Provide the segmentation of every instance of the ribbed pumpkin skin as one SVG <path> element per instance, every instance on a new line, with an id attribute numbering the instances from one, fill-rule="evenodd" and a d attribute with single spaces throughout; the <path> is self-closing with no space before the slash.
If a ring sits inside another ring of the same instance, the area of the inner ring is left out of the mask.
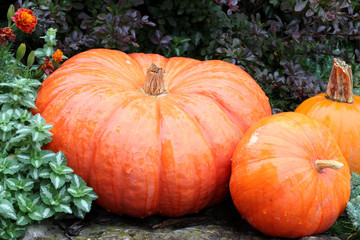
<path id="1" fill-rule="evenodd" d="M 158 213 L 169 216 L 178 216 L 196 212 L 209 205 L 219 203 L 228 193 L 228 183 L 230 175 L 230 160 L 236 145 L 245 131 L 256 121 L 272 113 L 267 98 L 261 89 L 249 75 L 234 65 L 220 61 L 200 61 L 181 57 L 168 59 L 156 54 L 127 54 L 114 50 L 96 49 L 84 52 L 71 58 L 45 80 L 39 90 L 36 102 L 37 110 L 53 127 L 53 141 L 46 147 L 54 151 L 63 151 L 67 158 L 68 165 L 92 187 L 99 196 L 98 203 L 110 211 L 137 217 L 143 217 Z M 165 83 L 170 93 L 161 97 L 149 96 L 140 91 L 144 84 L 146 71 L 152 63 L 165 69 Z"/>
<path id="2" fill-rule="evenodd" d="M 298 238 L 323 232 L 332 225 L 345 208 L 350 196 L 350 174 L 348 165 L 335 140 L 325 128 L 305 115 L 298 113 L 281 113 L 260 120 L 245 133 L 235 151 L 232 162 L 232 170 L 230 184 L 230 190 L 233 201 L 241 216 L 249 222 L 252 226 L 266 234 L 277 237 Z M 314 164 L 315 160 L 337 160 L 345 165 L 337 170 L 326 168 L 321 172 L 316 171 Z"/>
<path id="3" fill-rule="evenodd" d="M 351 171 L 360 174 L 360 101 L 360 97 L 354 94 L 354 103 L 351 104 L 333 101 L 325 98 L 325 94 L 323 93 L 308 99 L 301 103 L 295 111 L 301 113 L 308 115 L 311 118 L 316 120 L 327 127 L 336 139 L 345 158 L 348 161 Z"/>

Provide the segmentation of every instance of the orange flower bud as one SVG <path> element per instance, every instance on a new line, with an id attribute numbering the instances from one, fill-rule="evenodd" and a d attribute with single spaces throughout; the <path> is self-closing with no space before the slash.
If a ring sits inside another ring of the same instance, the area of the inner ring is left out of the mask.
<path id="1" fill-rule="evenodd" d="M 26 47 L 25 43 L 21 43 L 16 52 L 16 57 L 17 61 L 20 61 L 24 56 L 26 51 Z"/>
<path id="2" fill-rule="evenodd" d="M 63 61 L 63 52 L 59 49 L 57 49 L 55 53 L 52 55 L 53 59 L 54 62 L 59 63 L 62 61 Z"/>
<path id="3" fill-rule="evenodd" d="M 19 10 L 15 12 L 15 17 L 14 15 L 11 19 L 15 22 L 17 27 L 26 33 L 32 33 L 34 30 L 37 23 L 37 19 L 36 16 L 33 15 L 33 11 L 32 11 L 28 9 L 20 8 Z"/>

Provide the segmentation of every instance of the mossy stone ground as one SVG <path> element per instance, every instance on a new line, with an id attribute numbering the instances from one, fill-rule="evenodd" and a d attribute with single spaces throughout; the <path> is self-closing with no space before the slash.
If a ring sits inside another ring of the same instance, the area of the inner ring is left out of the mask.
<path id="1" fill-rule="evenodd" d="M 118 239 L 131 240 L 129 239 L 148 240 L 166 239 L 169 240 L 194 240 L 198 239 L 205 240 L 229 239 L 254 240 L 280 240 L 280 238 L 275 238 L 266 236 L 252 228 L 246 221 L 242 220 L 231 201 L 227 201 L 222 204 L 205 209 L 198 214 L 190 215 L 179 218 L 168 218 L 160 216 L 153 216 L 143 219 L 139 219 L 123 216 L 119 216 L 107 212 L 99 206 L 94 205 L 92 210 L 83 221 L 70 217 L 58 221 L 54 220 L 45 222 L 41 224 L 30 226 L 25 234 L 22 238 L 23 240 L 44 239 L 59 239 L 63 240 L 70 239 Z M 302 240 L 339 240 L 340 238 L 324 235 L 319 235 L 302 238 Z"/>

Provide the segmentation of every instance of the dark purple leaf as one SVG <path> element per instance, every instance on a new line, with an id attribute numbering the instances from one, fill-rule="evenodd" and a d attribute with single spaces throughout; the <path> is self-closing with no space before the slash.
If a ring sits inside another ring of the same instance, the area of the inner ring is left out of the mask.
<path id="1" fill-rule="evenodd" d="M 78 32 L 77 31 L 73 31 L 72 34 L 72 38 L 75 40 L 77 40 L 78 36 Z"/>
<path id="2" fill-rule="evenodd" d="M 71 6 L 76 9 L 83 9 L 84 7 L 85 6 L 81 3 L 72 3 Z"/>
<path id="3" fill-rule="evenodd" d="M 326 28 L 326 26 L 322 26 L 324 25 L 318 27 L 316 32 L 319 32 L 317 33 L 324 31 Z"/>
<path id="4" fill-rule="evenodd" d="M 131 36 L 133 39 L 136 39 L 136 33 L 134 29 L 132 29 L 130 30 Z"/>
<path id="5" fill-rule="evenodd" d="M 122 28 L 125 33 L 128 33 L 130 29 L 130 27 L 128 26 L 123 26 Z"/>
<path id="6" fill-rule="evenodd" d="M 143 0 L 132 0 L 131 2 L 133 6 L 137 6 L 145 3 L 144 2 Z"/>
<path id="7" fill-rule="evenodd" d="M 270 30 L 272 34 L 272 35 L 276 35 L 277 29 L 276 24 L 273 20 L 270 25 Z"/>
<path id="8" fill-rule="evenodd" d="M 79 13 L 78 17 L 81 19 L 92 19 L 92 17 L 91 17 L 85 13 L 84 12 L 80 12 L 82 13 Z"/>
<path id="9" fill-rule="evenodd" d="M 72 43 L 68 46 L 71 48 L 75 50 L 78 50 L 79 49 L 76 43 Z"/>
<path id="10" fill-rule="evenodd" d="M 119 16 L 115 16 L 113 19 L 113 26 L 118 26 L 120 22 L 120 17 Z"/>
<path id="11" fill-rule="evenodd" d="M 121 28 L 118 26 L 117 25 L 114 29 L 115 32 L 121 35 L 123 32 L 122 28 Z"/>
<path id="12" fill-rule="evenodd" d="M 101 13 L 97 15 L 97 19 L 101 20 L 105 20 L 106 16 L 104 13 Z"/>
<path id="13" fill-rule="evenodd" d="M 172 37 L 168 35 L 167 35 L 162 38 L 161 39 L 160 43 L 163 44 L 168 44 L 172 41 Z"/>
<path id="14" fill-rule="evenodd" d="M 296 4 L 294 9 L 296 12 L 300 12 L 304 10 L 307 5 L 308 1 L 309 0 L 304 0 L 306 1 L 301 1 Z"/>
<path id="15" fill-rule="evenodd" d="M 112 16 L 109 12 L 106 16 L 106 23 L 109 24 L 110 24 L 112 19 Z"/>
<path id="16" fill-rule="evenodd" d="M 347 8 L 351 6 L 351 1 L 347 0 L 344 0 L 340 7 L 342 9 L 343 8 Z"/>
<path id="17" fill-rule="evenodd" d="M 314 15 L 314 12 L 310 9 L 309 8 L 306 12 L 305 16 L 308 17 L 310 17 Z"/>
<path id="18" fill-rule="evenodd" d="M 330 11 L 327 11 L 326 14 L 326 18 L 330 21 L 334 20 L 335 19 L 335 15 Z"/>

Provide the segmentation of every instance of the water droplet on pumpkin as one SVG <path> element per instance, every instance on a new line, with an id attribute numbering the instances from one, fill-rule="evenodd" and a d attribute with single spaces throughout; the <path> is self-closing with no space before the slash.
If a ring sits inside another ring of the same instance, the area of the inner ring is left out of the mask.
<path id="1" fill-rule="evenodd" d="M 266 215 L 267 214 L 267 210 L 265 209 L 263 209 L 263 214 Z"/>

